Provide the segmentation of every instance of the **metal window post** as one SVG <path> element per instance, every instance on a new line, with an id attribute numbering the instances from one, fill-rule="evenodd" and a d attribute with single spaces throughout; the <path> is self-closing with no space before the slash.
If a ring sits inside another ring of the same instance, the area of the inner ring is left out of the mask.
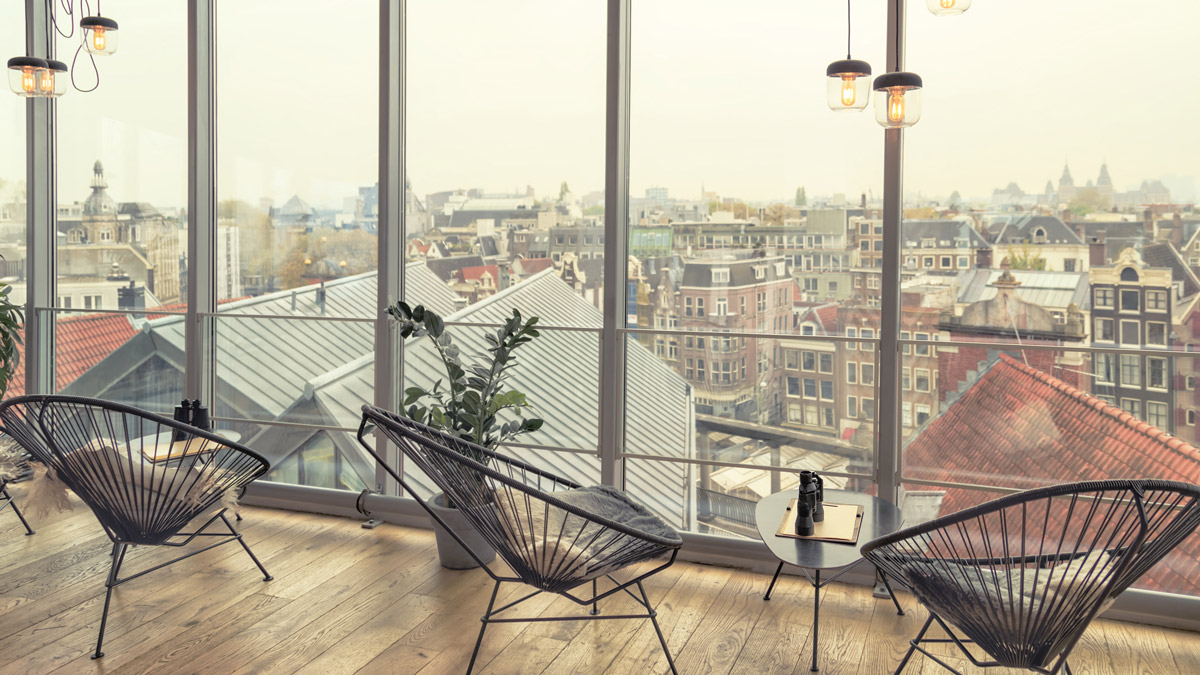
<path id="1" fill-rule="evenodd" d="M 36 97 L 27 99 L 26 134 L 27 138 L 26 155 L 26 290 L 25 317 L 25 393 L 54 393 L 54 362 L 53 355 L 55 316 L 51 313 L 39 313 L 38 309 L 52 307 L 56 298 L 56 99 Z M 53 41 L 48 39 L 49 23 L 48 4 L 40 0 L 25 0 L 27 54 L 53 59 Z"/>
<path id="2" fill-rule="evenodd" d="M 217 220 L 216 167 L 216 67 L 215 0 L 188 0 L 188 253 L 185 334 L 185 367 L 184 394 L 186 398 L 208 401 L 214 415 L 220 414 L 215 406 L 212 356 L 215 351 L 216 320 L 206 317 L 216 311 L 216 286 L 215 281 Z"/>
<path id="3" fill-rule="evenodd" d="M 607 77 L 606 97 L 605 188 L 605 238 L 603 310 L 604 324 L 601 336 L 600 365 L 600 431 L 601 483 L 623 488 L 623 469 L 620 457 L 623 446 L 625 391 L 625 350 L 624 339 L 627 264 L 626 259 L 626 226 L 629 215 L 628 185 L 629 167 L 629 114 L 630 0 L 608 0 L 606 65 Z"/>
<path id="4" fill-rule="evenodd" d="M 898 343 L 901 319 L 900 275 L 903 209 L 903 132 L 899 129 L 885 130 L 882 279 L 881 283 L 881 311 L 879 331 L 877 418 L 877 481 L 880 498 L 898 504 L 900 499 L 899 481 L 901 442 L 901 398 L 900 381 L 901 355 Z M 888 72 L 903 70 L 905 0 L 893 0 L 888 8 Z"/>
<path id="5" fill-rule="evenodd" d="M 405 0 L 380 0 L 379 51 L 379 152 L 377 254 L 378 279 L 375 330 L 374 405 L 387 410 L 395 410 L 400 402 L 398 398 L 403 370 L 401 343 L 396 337 L 384 312 L 391 298 L 402 298 L 404 286 L 404 245 L 406 229 L 406 188 L 404 95 L 405 73 Z M 382 494 L 399 495 L 399 484 L 377 463 L 375 491 Z M 398 450 L 381 434 L 376 434 L 376 447 L 382 449 L 391 464 L 403 471 Z"/>

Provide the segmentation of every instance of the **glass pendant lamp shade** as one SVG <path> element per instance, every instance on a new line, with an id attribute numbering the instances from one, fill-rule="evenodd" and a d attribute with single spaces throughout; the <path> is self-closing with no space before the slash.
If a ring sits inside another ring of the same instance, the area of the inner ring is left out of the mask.
<path id="1" fill-rule="evenodd" d="M 40 72 L 38 80 L 40 96 L 56 98 L 66 93 L 69 77 L 67 65 L 61 61 L 51 59 L 47 61 L 48 67 Z"/>
<path id="2" fill-rule="evenodd" d="M 926 0 L 927 7 L 930 12 L 938 16 L 952 16 L 961 14 L 971 7 L 972 0 Z"/>
<path id="3" fill-rule="evenodd" d="M 870 82 L 871 68 L 869 64 L 860 60 L 846 59 L 833 62 L 827 67 L 827 104 L 834 111 L 860 111 L 868 105 L 870 96 Z"/>
<path id="4" fill-rule="evenodd" d="M 9 81 L 11 90 L 18 95 L 24 97 L 35 97 L 43 95 L 39 87 L 43 72 L 50 67 L 46 60 L 34 57 L 21 56 L 9 59 L 7 63 L 9 75 Z"/>
<path id="5" fill-rule="evenodd" d="M 80 20 L 83 45 L 86 51 L 94 55 L 111 55 L 118 49 L 117 32 L 118 23 L 110 18 L 98 17 L 86 17 Z"/>
<path id="6" fill-rule="evenodd" d="M 893 72 L 881 75 L 875 79 L 873 87 L 876 93 L 875 100 L 875 114 L 877 122 L 886 128 L 903 128 L 911 126 L 919 120 L 921 114 L 922 80 L 917 74 L 906 72 Z"/>

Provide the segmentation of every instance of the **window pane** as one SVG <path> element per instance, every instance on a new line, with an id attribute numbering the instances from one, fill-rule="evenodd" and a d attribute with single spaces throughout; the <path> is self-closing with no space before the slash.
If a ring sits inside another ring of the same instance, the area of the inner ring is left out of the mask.
<path id="1" fill-rule="evenodd" d="M 337 285 L 341 279 L 370 279 L 373 285 L 377 264 L 376 241 L 378 190 L 378 3 L 362 0 L 339 3 L 336 12 L 321 14 L 319 29 L 314 27 L 314 16 L 280 0 L 220 0 L 217 15 L 218 121 L 217 150 L 218 164 L 217 281 L 219 299 L 235 298 L 300 288 L 311 297 L 324 285 Z M 267 52 L 285 64 L 268 77 L 250 76 L 246 64 L 259 63 Z M 342 315 L 373 316 L 374 302 L 336 309 Z M 319 49 L 314 47 L 299 36 L 319 37 Z"/>
<path id="2" fill-rule="evenodd" d="M 57 107 L 57 306 L 78 309 L 101 309 L 182 308 L 188 259 L 186 247 L 187 167 L 187 68 L 186 5 L 178 3 L 138 3 L 137 20 L 122 26 L 121 48 L 117 59 L 95 59 L 99 80 L 97 90 L 85 94 L 70 88 Z M 77 85 L 87 88 L 97 81 L 89 59 L 80 57 L 72 70 Z M 59 38 L 59 56 L 67 62 L 78 43 Z"/>

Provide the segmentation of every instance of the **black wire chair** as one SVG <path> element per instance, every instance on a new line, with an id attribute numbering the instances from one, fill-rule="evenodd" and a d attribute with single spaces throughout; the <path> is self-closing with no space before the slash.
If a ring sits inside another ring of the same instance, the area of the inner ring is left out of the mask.
<path id="1" fill-rule="evenodd" d="M 1158 480 L 1109 480 L 1067 484 L 1017 493 L 876 539 L 863 547 L 863 556 L 892 578 L 901 580 L 928 609 L 930 615 L 895 672 L 900 673 L 918 650 L 947 669 L 958 672 L 920 645 L 953 642 L 975 666 L 1022 668 L 1041 673 L 1071 672 L 1067 659 L 1090 622 L 1119 595 L 1193 532 L 1200 523 L 1200 485 Z M 949 637 L 936 639 L 924 637 L 935 620 Z M 973 643 L 991 658 L 980 660 L 966 647 Z"/>
<path id="2" fill-rule="evenodd" d="M 683 540 L 672 529 L 669 536 L 653 534 L 637 529 L 648 517 L 669 531 L 668 526 L 641 506 L 639 515 L 628 523 L 615 522 L 571 503 L 572 492 L 582 485 L 372 406 L 365 405 L 358 435 L 360 443 L 409 494 L 473 557 L 495 582 L 467 670 L 471 673 L 487 626 L 492 623 L 650 618 L 672 672 L 677 671 L 642 581 L 673 564 Z M 498 574 L 466 544 L 364 438 L 370 426 L 377 428 L 443 491 L 516 576 Z M 498 615 L 543 592 L 553 592 L 591 610 L 588 615 L 524 618 Z M 599 615 L 598 601 L 624 590 L 646 613 Z M 620 582 L 610 574 L 635 563 L 670 555 L 664 563 L 628 581 Z M 538 590 L 496 609 L 495 606 L 501 583 L 523 583 Z M 597 579 L 607 578 L 615 587 L 599 593 Z M 591 581 L 591 592 L 578 595 L 571 591 Z M 637 596 L 629 588 L 636 585 Z"/>
<path id="3" fill-rule="evenodd" d="M 3 510 L 6 506 L 10 506 L 26 530 L 26 536 L 31 535 L 35 533 L 19 510 L 13 497 L 7 491 L 7 485 L 8 481 L 0 477 L 0 510 Z"/>
<path id="4" fill-rule="evenodd" d="M 107 591 L 94 658 L 103 657 L 102 646 L 113 587 L 226 543 L 238 541 L 269 582 L 272 578 L 228 519 L 222 502 L 228 495 L 238 495 L 251 481 L 269 471 L 269 463 L 250 449 L 214 434 L 128 405 L 75 396 L 32 396 L 16 397 L 0 404 L 0 423 L 5 431 L 68 487 L 91 509 L 113 543 L 111 568 L 105 583 Z M 142 545 L 182 547 L 201 537 L 218 538 L 214 543 L 120 579 L 119 575 L 128 547 Z M 229 532 L 206 530 L 220 520 Z M 191 532 L 183 531 L 191 522 L 203 522 Z"/>

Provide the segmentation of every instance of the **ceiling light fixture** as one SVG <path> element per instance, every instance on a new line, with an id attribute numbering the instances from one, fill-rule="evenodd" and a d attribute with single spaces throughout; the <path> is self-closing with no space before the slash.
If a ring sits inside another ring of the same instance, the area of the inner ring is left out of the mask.
<path id="1" fill-rule="evenodd" d="M 18 56 L 8 60 L 7 65 L 9 72 L 9 81 L 11 90 L 20 97 L 35 97 L 40 96 L 39 82 L 42 73 L 49 68 L 48 62 L 40 58 L 25 56 Z"/>
<path id="2" fill-rule="evenodd" d="M 832 62 L 827 68 L 827 104 L 834 111 L 860 111 L 868 105 L 870 92 L 868 78 L 872 72 L 869 64 L 865 61 L 852 59 L 850 54 L 851 30 L 850 0 L 847 0 L 847 59 Z"/>
<path id="3" fill-rule="evenodd" d="M 896 70 L 896 72 L 886 73 L 875 78 L 873 88 L 877 92 L 875 102 L 875 116 L 878 123 L 886 128 L 903 128 L 912 126 L 920 119 L 922 98 L 922 80 L 918 74 Z M 901 61 L 900 41 L 901 42 L 900 28 L 903 22 L 897 20 L 895 40 L 897 69 Z M 896 15 L 899 17 L 904 8 L 904 0 L 896 0 Z"/>
<path id="4" fill-rule="evenodd" d="M 112 55 L 117 49 L 118 25 L 116 21 L 99 15 L 82 18 L 79 24 L 82 34 L 83 47 L 88 53 L 96 55 Z M 97 11 L 99 14 L 99 7 L 97 3 Z"/>
<path id="5" fill-rule="evenodd" d="M 94 55 L 111 56 L 117 49 L 118 25 L 116 21 L 100 15 L 100 4 L 96 1 L 96 16 L 85 16 L 79 22 L 81 44 L 77 47 L 70 69 L 63 61 L 27 56 L 17 56 L 8 61 L 10 89 L 19 96 L 57 98 L 66 92 L 68 80 L 79 92 L 92 92 L 98 87 L 100 78 L 94 59 Z M 54 55 L 54 32 L 67 39 L 74 39 L 76 27 L 74 20 L 76 8 L 74 0 L 47 0 L 47 40 L 49 55 Z M 82 51 L 86 51 L 96 76 L 95 84 L 89 89 L 80 88 L 75 81 L 76 70 L 75 65 Z M 57 22 L 56 3 L 60 3 L 59 8 L 68 18 L 69 31 L 62 30 Z M 79 14 L 91 14 L 90 0 L 79 0 L 78 8 Z"/>
<path id="6" fill-rule="evenodd" d="M 972 0 L 926 0 L 926 4 L 929 11 L 935 15 L 940 16 L 953 16 L 961 14 L 971 7 Z"/>

